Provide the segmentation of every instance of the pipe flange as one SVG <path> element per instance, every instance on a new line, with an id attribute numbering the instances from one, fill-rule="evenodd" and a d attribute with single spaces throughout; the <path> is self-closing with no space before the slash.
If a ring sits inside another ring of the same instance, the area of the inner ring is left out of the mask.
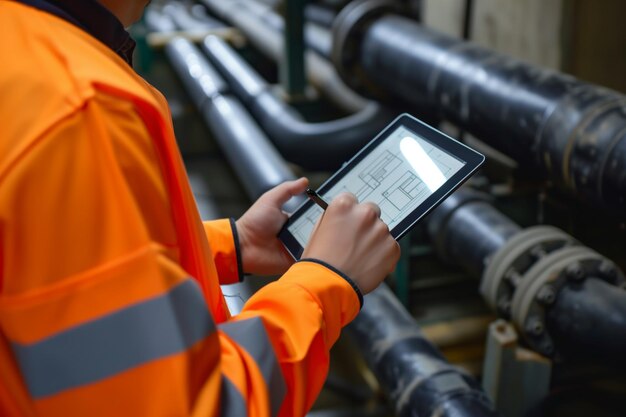
<path id="1" fill-rule="evenodd" d="M 343 81 L 354 90 L 376 96 L 383 93 L 369 81 L 358 66 L 360 46 L 363 33 L 372 21 L 385 14 L 399 11 L 399 6 L 396 2 L 389 0 L 366 0 L 362 1 L 353 1 L 343 8 L 334 20 L 332 29 L 333 45 L 331 53 L 331 60 Z"/>
<path id="2" fill-rule="evenodd" d="M 580 282 L 591 276 L 599 278 L 615 285 L 621 285 L 624 279 L 620 271 L 609 261 L 601 255 L 584 246 L 564 247 L 547 255 L 534 264 L 523 276 L 515 292 L 512 303 L 512 319 L 528 344 L 537 351 L 547 356 L 558 357 L 553 341 L 546 328 L 546 307 L 551 305 L 555 300 L 559 290 L 569 282 Z"/>
<path id="3" fill-rule="evenodd" d="M 534 263 L 547 254 L 566 246 L 576 245 L 577 241 L 571 236 L 559 229 L 551 226 L 535 226 L 523 230 L 507 241 L 492 257 L 484 271 L 481 282 L 480 291 L 489 306 L 500 316 L 509 319 L 511 314 L 511 303 L 515 289 L 521 280 L 523 275 Z"/>

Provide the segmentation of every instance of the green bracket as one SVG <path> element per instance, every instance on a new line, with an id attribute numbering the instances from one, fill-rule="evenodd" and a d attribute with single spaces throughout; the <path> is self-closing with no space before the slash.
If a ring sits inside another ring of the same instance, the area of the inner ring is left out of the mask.
<path id="1" fill-rule="evenodd" d="M 304 57 L 305 46 L 304 39 L 304 7 L 306 0 L 284 0 L 283 5 L 285 27 L 284 30 L 284 52 L 280 63 L 279 74 L 280 81 L 285 94 L 289 98 L 298 98 L 304 96 L 306 88 L 306 81 Z"/>
<path id="2" fill-rule="evenodd" d="M 402 304 L 407 308 L 408 308 L 410 300 L 410 287 L 411 283 L 410 276 L 411 241 L 411 235 L 409 234 L 399 241 L 401 249 L 401 255 L 394 272 L 395 284 L 395 289 L 396 295 Z"/>

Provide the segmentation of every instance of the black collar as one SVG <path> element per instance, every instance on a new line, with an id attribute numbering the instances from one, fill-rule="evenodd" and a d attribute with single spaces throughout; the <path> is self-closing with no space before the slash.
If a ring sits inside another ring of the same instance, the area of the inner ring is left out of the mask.
<path id="1" fill-rule="evenodd" d="M 55 15 L 79 27 L 109 47 L 132 66 L 132 54 L 135 47 L 135 42 L 124 28 L 121 22 L 105 7 L 96 0 L 18 0 L 16 1 Z"/>

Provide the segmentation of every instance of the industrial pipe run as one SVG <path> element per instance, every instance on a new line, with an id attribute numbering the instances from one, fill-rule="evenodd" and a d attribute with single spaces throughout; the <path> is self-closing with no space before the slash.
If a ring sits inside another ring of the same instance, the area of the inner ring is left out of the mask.
<path id="1" fill-rule="evenodd" d="M 385 284 L 366 296 L 363 309 L 354 321 L 349 325 L 348 329 L 362 351 L 366 361 L 395 404 L 397 415 L 401 417 L 418 416 L 459 417 L 488 416 L 498 416 L 491 403 L 474 378 L 465 374 L 448 362 L 433 344 L 424 337 L 414 320 Z"/>
<path id="2" fill-rule="evenodd" d="M 290 161 L 298 164 L 307 169 L 320 170 L 336 169 L 372 139 L 372 132 L 378 132 L 392 120 L 392 114 L 373 103 L 358 113 L 333 121 L 314 123 L 307 123 L 283 101 L 277 97 L 268 84 L 228 45 L 222 40 L 216 37 L 207 37 L 202 45 L 212 63 L 230 83 L 234 92 L 250 110 L 283 156 Z"/>
<path id="3" fill-rule="evenodd" d="M 544 173 L 579 194 L 623 211 L 626 186 L 626 106 L 624 96 L 557 73 L 540 70 L 481 48 L 432 32 L 397 14 L 387 1 L 352 2 L 335 18 L 333 58 L 346 82 L 377 98 L 394 97 L 419 109 L 433 110 L 516 159 L 522 167 L 541 167 Z M 615 263 L 581 243 L 567 233 L 548 225 L 522 228 L 492 206 L 490 197 L 463 188 L 448 198 L 430 216 L 425 224 L 435 250 L 449 263 L 456 263 L 480 279 L 480 293 L 497 315 L 514 323 L 526 346 L 560 364 L 577 361 L 626 365 L 626 279 Z M 364 118 L 367 106 L 354 115 L 334 122 L 309 124 L 271 92 L 271 87 L 226 43 L 212 36 L 201 43 L 205 53 L 187 40 L 175 39 L 166 46 L 165 53 L 251 198 L 294 175 L 282 156 L 306 168 L 327 169 L 338 165 L 360 146 L 359 139 L 350 139 L 351 127 L 369 139 L 380 129 L 374 116 Z M 474 379 L 448 363 L 439 351 L 423 335 L 412 317 L 385 285 L 366 296 L 363 310 L 348 329 L 363 356 L 392 401 L 399 416 L 430 415 L 455 417 L 496 415 L 492 405 Z M 262 33 L 275 45 L 280 26 L 274 14 L 250 6 L 237 15 L 233 4 L 206 0 L 236 22 L 245 22 L 247 34 Z M 154 15 L 150 19 L 167 28 L 191 25 L 181 9 L 170 8 L 165 18 Z M 272 140 L 281 147 L 282 157 L 275 149 Z"/>
<path id="4" fill-rule="evenodd" d="M 424 338 L 415 322 L 384 283 L 376 290 L 365 297 L 364 308 L 350 327 L 350 332 L 362 347 L 365 359 L 377 375 L 381 384 L 389 393 L 400 416 L 425 415 L 435 415 L 443 417 L 493 417 L 498 416 L 489 400 L 476 381 L 448 363 L 434 345 Z M 228 87 L 206 60 L 201 59 L 201 52 L 189 41 L 179 38 L 166 45 L 166 54 L 207 124 L 215 134 L 220 145 L 230 159 L 247 168 L 236 171 L 251 197 L 259 195 L 278 179 L 287 180 L 293 176 L 270 149 L 268 144 L 243 107 L 228 96 Z M 278 164 L 277 172 L 267 165 Z"/>
<path id="5" fill-rule="evenodd" d="M 308 22 L 304 24 L 304 39 L 308 48 L 309 48 L 323 57 L 329 59 L 332 49 L 332 34 L 329 29 L 330 23 L 327 21 L 324 27 L 314 23 Z M 248 0 L 239 4 L 244 7 L 250 12 L 256 15 L 258 19 L 268 27 L 272 29 L 279 34 L 285 33 L 285 23 L 283 17 L 274 11 L 272 7 L 252 0 Z M 320 8 L 310 7 L 314 5 L 307 5 L 305 8 L 305 18 L 307 15 L 307 11 L 317 11 Z M 334 15 L 330 16 L 326 14 L 325 19 L 334 18 Z M 314 12 L 313 16 L 317 18 L 319 14 Z"/>
<path id="6" fill-rule="evenodd" d="M 546 176 L 583 198 L 617 209 L 623 214 L 626 210 L 626 96 L 611 90 L 582 82 L 574 77 L 535 67 L 490 50 L 434 31 L 396 13 L 394 3 L 383 0 L 353 1 L 341 11 L 335 20 L 333 31 L 333 63 L 347 84 L 364 94 L 380 98 L 401 98 L 414 105 L 416 111 L 436 111 L 439 115 L 520 162 L 520 167 L 543 171 Z"/>
<path id="7" fill-rule="evenodd" d="M 279 98 L 268 83 L 228 45 L 216 36 L 205 38 L 203 47 L 209 57 L 220 72 L 229 80 L 233 91 L 251 111 L 284 157 L 293 162 L 307 169 L 320 170 L 334 170 L 351 157 L 372 138 L 372 133 L 381 130 L 393 117 L 393 113 L 373 102 L 367 103 L 364 108 L 352 115 L 326 122 L 310 123 L 303 120 L 296 111 Z M 171 14 L 175 10 L 179 22 L 184 21 L 184 9 L 168 5 L 164 9 L 168 8 Z M 149 21 L 163 25 L 163 17 L 158 16 L 159 12 L 152 9 Z M 198 55 L 198 59 L 206 61 L 204 57 Z M 202 63 L 205 68 L 208 63 Z M 179 25 L 179 29 L 186 29 Z"/>
<path id="8" fill-rule="evenodd" d="M 446 200 L 431 216 L 427 227 L 430 237 L 442 258 L 460 265 L 473 274 L 482 277 L 480 290 L 486 301 L 499 316 L 513 321 L 529 346 L 545 356 L 581 360 L 609 360 L 619 363 L 626 363 L 626 279 L 617 266 L 605 257 L 582 245 L 564 231 L 548 226 L 538 226 L 522 229 L 495 209 L 480 194 L 462 188 Z"/>
<path id="9" fill-rule="evenodd" d="M 250 198 L 254 200 L 266 191 L 283 182 L 295 178 L 286 163 L 238 100 L 232 97 L 228 85 L 208 63 L 196 46 L 184 39 L 176 38 L 165 47 L 165 52 L 203 118 L 210 127 L 215 137 L 244 186 Z"/>
<path id="10" fill-rule="evenodd" d="M 241 0 L 233 1 L 211 0 L 202 0 L 208 9 L 218 17 L 230 23 L 242 31 L 249 41 L 263 54 L 277 62 L 281 61 L 283 54 L 283 35 L 267 25 L 252 11 L 247 6 L 248 2 Z M 306 51 L 305 56 L 306 73 L 311 84 L 333 103 L 342 109 L 351 113 L 355 113 L 374 103 L 365 99 L 357 94 L 344 83 L 330 63 L 312 51 Z"/>

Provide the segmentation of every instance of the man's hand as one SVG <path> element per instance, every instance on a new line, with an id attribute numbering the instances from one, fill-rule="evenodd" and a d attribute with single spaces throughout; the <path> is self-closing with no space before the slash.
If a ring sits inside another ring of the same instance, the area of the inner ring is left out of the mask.
<path id="1" fill-rule="evenodd" d="M 338 269 L 352 279 L 364 294 L 374 290 L 394 268 L 400 256 L 400 249 L 398 244 L 391 235 L 387 226 L 380 218 L 380 208 L 372 203 L 366 203 L 358 204 L 356 197 L 352 194 L 344 193 L 334 198 L 317 224 L 310 240 L 301 258 L 314 258 L 325 262 Z"/>
<path id="2" fill-rule="evenodd" d="M 263 194 L 244 214 L 236 223 L 239 240 L 244 272 L 262 275 L 271 275 L 283 273 L 292 265 L 294 261 L 276 236 L 289 217 L 281 209 L 282 205 L 293 196 L 303 193 L 308 185 L 308 181 L 305 177 L 300 179 L 283 183 Z"/>

